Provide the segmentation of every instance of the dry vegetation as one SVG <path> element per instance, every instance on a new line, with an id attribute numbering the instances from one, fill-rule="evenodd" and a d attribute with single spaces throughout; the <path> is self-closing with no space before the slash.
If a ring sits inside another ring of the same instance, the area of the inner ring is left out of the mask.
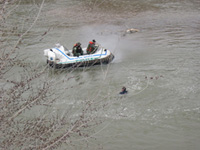
<path id="1" fill-rule="evenodd" d="M 48 77 L 48 69 L 44 67 L 33 66 L 26 62 L 26 57 L 20 54 L 20 50 L 23 45 L 23 40 L 26 35 L 36 23 L 43 7 L 44 1 L 40 1 L 40 3 L 33 1 L 31 7 L 38 13 L 34 16 L 29 16 L 29 14 L 20 14 L 19 20 L 27 20 L 22 24 L 13 24 L 10 20 L 15 13 L 18 6 L 22 1 L 18 0 L 13 1 L 5 0 L 1 0 L 0 5 L 1 9 L 0 14 L 0 32 L 1 36 L 0 43 L 0 119 L 0 149 L 54 149 L 59 148 L 63 143 L 73 147 L 76 141 L 84 143 L 87 147 L 87 141 L 91 138 L 94 133 L 94 127 L 102 123 L 102 120 L 98 118 L 98 111 L 104 109 L 106 105 L 95 102 L 96 97 L 94 98 L 89 98 L 81 101 L 81 109 L 77 106 L 70 106 L 60 112 L 55 112 L 52 108 L 53 104 L 62 97 L 62 92 L 67 89 L 63 89 L 63 91 L 54 92 L 54 87 L 63 81 L 56 81 Z M 71 79 L 70 77 L 67 81 Z"/>

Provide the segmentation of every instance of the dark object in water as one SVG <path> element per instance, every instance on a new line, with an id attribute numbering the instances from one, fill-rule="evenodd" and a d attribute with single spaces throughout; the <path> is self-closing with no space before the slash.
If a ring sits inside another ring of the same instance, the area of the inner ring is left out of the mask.
<path id="1" fill-rule="evenodd" d="M 122 91 L 118 94 L 127 94 L 128 92 L 126 89 L 126 87 L 122 87 Z"/>

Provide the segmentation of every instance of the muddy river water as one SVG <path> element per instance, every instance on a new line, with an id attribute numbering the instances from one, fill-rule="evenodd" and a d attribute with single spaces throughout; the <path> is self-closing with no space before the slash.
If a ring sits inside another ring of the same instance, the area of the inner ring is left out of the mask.
<path id="1" fill-rule="evenodd" d="M 64 79 L 70 76 L 74 78 L 64 85 L 57 85 L 56 90 L 65 86 L 74 87 L 67 90 L 64 94 L 66 98 L 57 102 L 54 109 L 65 109 L 65 106 L 74 101 L 78 102 L 89 97 L 88 95 L 102 99 L 111 103 L 106 111 L 102 112 L 100 117 L 106 120 L 103 126 L 95 136 L 97 140 L 88 148 L 94 150 L 100 145 L 107 150 L 198 150 L 200 146 L 200 0 L 194 0 L 106 0 L 46 0 L 39 18 L 37 22 L 31 31 L 31 36 L 27 36 L 25 43 L 27 43 L 23 50 L 31 55 L 29 61 L 36 65 L 45 66 L 46 61 L 43 55 L 43 50 L 47 48 L 53 47 L 55 43 L 60 43 L 71 49 L 76 42 L 82 42 L 82 47 L 86 47 L 89 41 L 94 39 L 104 47 L 114 52 L 115 58 L 111 64 L 86 68 L 81 68 L 69 73 L 68 70 L 59 71 L 55 72 L 52 76 L 58 79 Z M 128 94 L 122 97 L 118 94 L 123 86 L 127 86 Z M 126 30 L 131 28 L 138 29 L 140 32 L 126 33 Z M 32 3 L 27 3 L 21 4 L 21 11 Z M 81 146 L 77 149 L 89 149 Z M 41 36 L 46 30 L 46 34 Z"/>

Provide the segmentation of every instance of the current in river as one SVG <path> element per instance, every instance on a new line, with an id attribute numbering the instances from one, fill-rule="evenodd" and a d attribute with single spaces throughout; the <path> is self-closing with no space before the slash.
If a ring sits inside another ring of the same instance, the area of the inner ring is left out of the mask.
<path id="1" fill-rule="evenodd" d="M 60 80 L 64 80 L 70 77 L 74 78 L 66 84 L 57 85 L 56 89 L 60 89 L 66 86 L 71 87 L 64 94 L 66 98 L 57 102 L 54 107 L 55 110 L 61 110 L 66 108 L 66 106 L 74 102 L 77 104 L 83 99 L 87 99 L 89 94 L 93 98 L 97 95 L 96 100 L 104 100 L 110 103 L 109 107 L 106 111 L 102 112 L 100 117 L 106 120 L 101 129 L 97 129 L 96 140 L 90 145 L 89 149 L 96 149 L 99 143 L 105 150 L 198 150 L 200 146 L 200 55 L 200 0 L 194 0 L 105 0 L 48 0 L 44 4 L 41 14 L 36 24 L 31 31 L 33 33 L 25 39 L 27 44 L 22 50 L 30 56 L 28 60 L 34 64 L 42 67 L 46 65 L 46 60 L 43 55 L 43 50 L 52 47 L 57 43 L 62 44 L 71 49 L 76 42 L 81 42 L 82 47 L 86 47 L 89 41 L 94 39 L 102 46 L 110 50 L 116 56 L 111 64 L 85 68 L 81 68 L 69 73 L 69 70 L 55 71 L 51 77 Z M 31 6 L 31 2 L 24 2 L 21 6 L 21 13 L 26 13 L 26 7 Z M 128 94 L 120 98 L 119 93 L 124 85 L 128 89 Z M 127 29 L 137 29 L 137 32 L 129 33 Z M 37 37 L 46 31 L 46 36 Z M 78 149 L 88 149 L 80 146 Z M 20 12 L 16 16 L 20 16 Z"/>

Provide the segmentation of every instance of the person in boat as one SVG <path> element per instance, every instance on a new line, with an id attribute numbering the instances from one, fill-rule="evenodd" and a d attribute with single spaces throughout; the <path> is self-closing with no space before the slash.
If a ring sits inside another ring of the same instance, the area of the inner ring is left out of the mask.
<path id="1" fill-rule="evenodd" d="M 87 54 L 91 54 L 94 53 L 97 47 L 95 46 L 96 42 L 97 41 L 93 40 L 89 42 L 87 49 Z"/>
<path id="2" fill-rule="evenodd" d="M 118 94 L 127 94 L 128 92 L 126 89 L 126 87 L 122 87 L 122 89 L 120 93 Z"/>
<path id="3" fill-rule="evenodd" d="M 83 51 L 81 47 L 81 43 L 80 42 L 76 43 L 73 47 L 73 51 L 72 51 L 74 56 L 80 57 L 78 56 L 83 55 Z"/>

